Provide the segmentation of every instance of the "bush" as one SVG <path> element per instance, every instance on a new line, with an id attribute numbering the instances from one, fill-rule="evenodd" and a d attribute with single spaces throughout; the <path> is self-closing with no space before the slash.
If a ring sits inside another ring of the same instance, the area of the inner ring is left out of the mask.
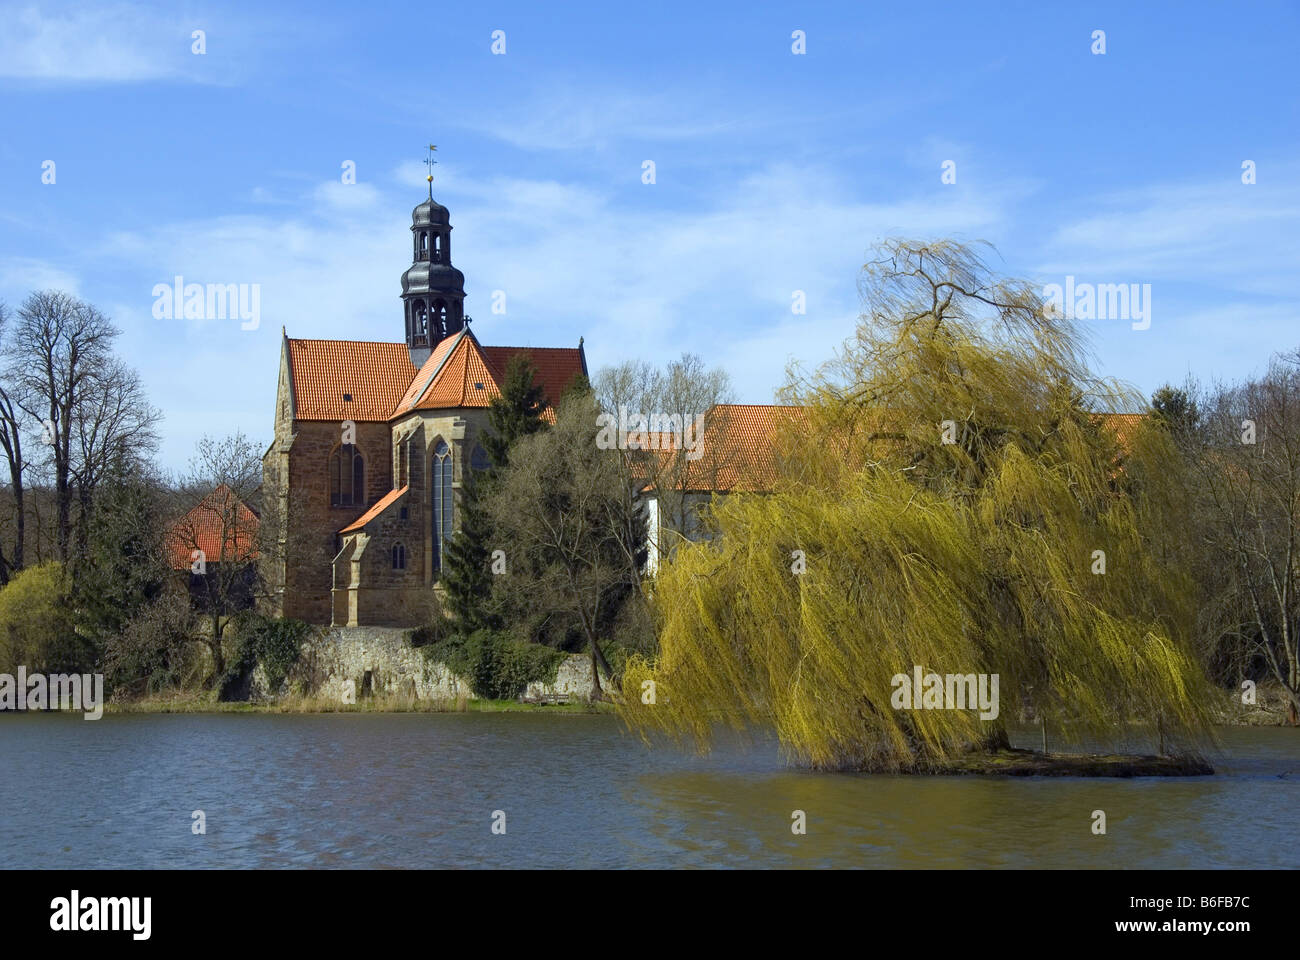
<path id="1" fill-rule="evenodd" d="M 68 580 L 62 564 L 54 561 L 21 570 L 0 592 L 0 671 L 14 674 L 18 666 L 25 666 L 29 672 L 50 673 L 85 672 L 94 666 L 93 644 L 76 634 Z"/>
<path id="2" fill-rule="evenodd" d="M 268 620 L 259 635 L 257 651 L 259 660 L 263 665 L 271 690 L 278 689 L 292 667 L 297 661 L 301 651 L 301 645 L 311 631 L 309 625 L 302 621 L 293 619 Z"/>
<path id="3" fill-rule="evenodd" d="M 426 646 L 426 655 L 432 660 L 443 662 L 456 674 L 467 679 L 477 696 L 492 699 L 514 699 L 520 697 L 529 683 L 540 681 L 553 682 L 559 664 L 565 656 L 562 652 L 540 644 L 520 641 L 508 632 L 483 629 L 468 635 L 452 635 Z"/>
<path id="4" fill-rule="evenodd" d="M 450 622 L 444 613 L 441 601 L 437 591 L 428 591 L 420 605 L 419 616 L 424 625 L 411 631 L 406 638 L 412 647 L 419 648 L 443 640 L 452 629 Z"/>
<path id="5" fill-rule="evenodd" d="M 408 638 L 412 647 L 417 648 L 425 647 L 431 644 L 437 644 L 445 639 L 447 631 L 445 624 L 440 622 L 435 622 L 412 630 Z"/>
<path id="6" fill-rule="evenodd" d="M 221 681 L 219 699 L 231 700 L 259 661 L 265 672 L 269 690 L 274 693 L 280 687 L 292 666 L 297 662 L 303 642 L 312 629 L 307 623 L 292 618 L 276 619 L 244 612 L 237 619 L 235 625 L 238 646 Z"/>
<path id="7" fill-rule="evenodd" d="M 174 587 L 165 590 L 126 622 L 120 633 L 109 635 L 104 644 L 106 681 L 111 689 L 133 689 L 141 692 L 154 691 L 180 684 L 187 646 L 193 640 L 196 622 L 187 591 Z"/>
<path id="8" fill-rule="evenodd" d="M 164 593 L 174 579 L 166 561 L 162 496 L 159 486 L 138 468 L 114 466 L 98 488 L 88 527 L 85 554 L 76 571 L 73 596 L 79 631 L 103 646 L 123 633 L 133 618 L 152 616 L 147 607 Z M 138 674 L 131 679 L 144 678 L 147 674 Z"/>

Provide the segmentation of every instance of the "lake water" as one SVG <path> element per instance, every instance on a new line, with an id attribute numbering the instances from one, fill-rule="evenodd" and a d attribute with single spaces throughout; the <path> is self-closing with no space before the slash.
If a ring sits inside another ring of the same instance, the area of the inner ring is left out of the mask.
<path id="1" fill-rule="evenodd" d="M 49 714 L 0 717 L 0 848 L 15 867 L 532 867 L 559 868 L 677 867 L 1048 867 L 1263 868 L 1300 866 L 1300 731 L 1271 728 L 1224 729 L 1214 777 L 1132 779 L 917 777 L 808 773 L 785 767 L 772 744 L 722 748 L 705 758 L 667 748 L 648 750 L 609 716 L 513 714 L 213 715 L 108 715 L 99 721 Z M 1091 813 L 1100 808 L 1107 814 L 1107 835 L 1091 834 Z M 793 810 L 807 812 L 807 835 L 791 834 Z M 192 834 L 191 813 L 205 812 L 207 835 Z M 491 834 L 496 810 L 505 812 L 506 834 Z"/>

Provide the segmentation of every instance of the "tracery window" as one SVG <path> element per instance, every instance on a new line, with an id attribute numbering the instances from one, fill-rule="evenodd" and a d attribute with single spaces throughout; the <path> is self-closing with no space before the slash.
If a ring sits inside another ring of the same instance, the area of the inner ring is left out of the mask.
<path id="1" fill-rule="evenodd" d="M 432 461 L 432 502 L 434 557 L 435 569 L 440 569 L 445 546 L 453 531 L 453 467 L 451 449 L 445 441 L 439 440 L 434 449 Z"/>
<path id="2" fill-rule="evenodd" d="M 364 459 L 353 444 L 343 444 L 332 453 L 330 460 L 330 502 L 332 506 L 348 506 L 365 504 Z"/>

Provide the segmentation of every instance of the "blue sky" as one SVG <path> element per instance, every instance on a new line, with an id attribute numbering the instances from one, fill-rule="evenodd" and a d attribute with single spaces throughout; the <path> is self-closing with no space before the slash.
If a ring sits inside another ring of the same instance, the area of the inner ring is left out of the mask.
<path id="1" fill-rule="evenodd" d="M 464 272 L 475 333 L 486 344 L 567 346 L 584 336 L 591 368 L 635 357 L 661 363 L 689 350 L 729 370 L 742 401 L 770 402 L 790 360 L 819 363 L 852 331 L 860 309 L 856 276 L 874 241 L 891 236 L 991 241 L 999 268 L 1038 282 L 1150 283 L 1151 329 L 1116 320 L 1088 322 L 1100 371 L 1149 391 L 1187 374 L 1234 379 L 1260 368 L 1271 352 L 1300 346 L 1300 138 L 1296 3 L 612 4 L 0 3 L 0 298 L 14 307 L 32 288 L 59 287 L 94 302 L 122 327 L 120 345 L 164 413 L 162 464 L 183 468 L 199 436 L 241 431 L 269 443 L 281 325 L 294 337 L 401 340 L 400 273 L 410 264 L 409 210 L 424 197 L 424 145 L 438 143 L 435 196 L 452 210 L 454 263 Z M 244 331 L 237 320 L 155 320 L 152 289 L 180 273 L 188 282 L 261 284 L 261 326 Z M 807 314 L 791 313 L 792 290 L 806 291 Z M 491 313 L 492 291 L 506 291 L 506 314 Z M 806 32 L 806 55 L 792 54 L 792 31 Z M 192 53 L 192 30 L 205 30 L 206 54 Z M 1105 30 L 1106 54 L 1092 54 L 1093 30 Z M 341 183 L 343 162 L 356 162 L 357 184 Z M 491 53 L 493 30 L 505 31 L 506 54 Z M 1242 184 L 1242 161 L 1255 162 L 1257 183 Z M 642 161 L 655 161 L 656 183 L 642 184 Z M 42 184 L 43 161 L 55 160 L 56 183 Z M 956 184 L 941 182 L 944 161 L 955 163 Z"/>

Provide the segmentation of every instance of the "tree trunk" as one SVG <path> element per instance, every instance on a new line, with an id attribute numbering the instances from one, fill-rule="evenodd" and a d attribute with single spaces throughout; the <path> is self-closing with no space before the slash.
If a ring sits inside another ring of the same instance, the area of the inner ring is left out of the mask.
<path id="1" fill-rule="evenodd" d="M 591 656 L 592 686 L 591 700 L 596 701 L 602 701 L 607 699 L 601 686 L 598 667 L 598 645 L 593 637 L 589 637 L 589 648 Z"/>
<path id="2" fill-rule="evenodd" d="M 998 728 L 983 737 L 978 745 L 978 749 L 988 752 L 1000 750 L 1010 749 L 1011 745 L 1006 730 L 1002 728 Z"/>
<path id="3" fill-rule="evenodd" d="M 595 647 L 595 652 L 600 668 L 604 672 L 607 677 L 613 679 L 614 673 L 613 668 L 606 658 L 600 645 L 596 642 Z"/>
<path id="4" fill-rule="evenodd" d="M 1287 652 L 1291 653 L 1289 667 L 1289 676 L 1290 682 L 1285 686 L 1289 699 L 1287 717 L 1289 724 L 1293 726 L 1300 725 L 1300 717 L 1298 717 L 1297 708 L 1300 703 L 1300 650 L 1291 651 L 1289 647 Z"/>
<path id="5" fill-rule="evenodd" d="M 214 665 L 214 686 L 220 683 L 225 671 L 224 659 L 220 637 L 214 637 L 209 643 Z"/>
<path id="6" fill-rule="evenodd" d="M 56 510 L 56 534 L 57 558 L 66 565 L 69 559 L 70 548 L 71 504 L 72 494 L 70 480 L 70 410 L 65 408 L 59 416 L 58 424 L 59 432 L 56 436 L 53 448 L 55 464 Z M 51 406 L 51 419 L 53 420 L 58 410 Z"/>
<path id="7" fill-rule="evenodd" d="M 0 443 L 8 466 L 16 510 L 15 525 L 15 543 L 12 560 L 8 567 L 12 571 L 22 570 L 24 562 L 25 522 L 22 439 L 15 404 L 4 387 L 0 385 Z"/>
<path id="8" fill-rule="evenodd" d="M 213 668 L 214 686 L 220 684 L 225 672 L 225 665 L 222 647 L 222 631 L 220 625 L 220 613 L 212 613 L 212 630 L 209 645 L 213 659 Z"/>
<path id="9" fill-rule="evenodd" d="M 61 475 L 56 478 L 56 540 L 57 556 L 61 563 L 67 564 L 69 557 L 70 535 L 70 493 L 66 475 Z"/>
<path id="10" fill-rule="evenodd" d="M 15 542 L 13 556 L 12 569 L 16 571 L 22 569 L 24 564 L 25 521 L 24 489 L 21 476 L 15 476 L 12 481 L 16 507 L 15 530 Z"/>
<path id="11" fill-rule="evenodd" d="M 591 700 L 607 700 L 600 683 L 599 671 L 602 667 L 608 676 L 612 676 L 612 671 L 600 648 L 595 632 L 593 618 L 589 616 L 585 608 L 579 603 L 579 615 L 583 630 L 587 638 L 591 657 L 593 690 Z M 571 584 L 575 583 L 575 578 L 570 570 L 569 579 Z"/>

